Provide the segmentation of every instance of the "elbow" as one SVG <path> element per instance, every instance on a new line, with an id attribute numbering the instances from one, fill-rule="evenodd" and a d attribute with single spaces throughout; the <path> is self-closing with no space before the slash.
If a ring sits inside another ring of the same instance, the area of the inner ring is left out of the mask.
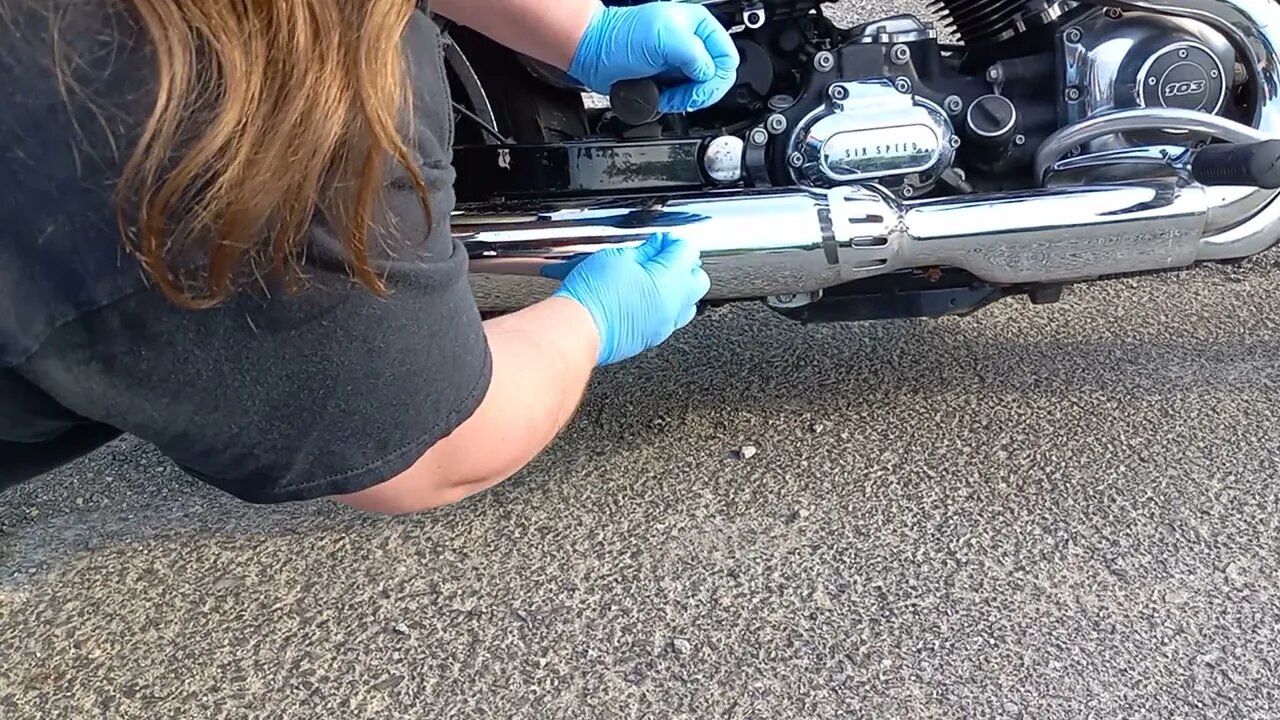
<path id="1" fill-rule="evenodd" d="M 519 468 L 464 473 L 424 472 L 415 466 L 402 474 L 375 486 L 350 494 L 335 497 L 339 502 L 366 513 L 391 516 L 414 515 L 452 505 L 499 484 L 518 472 Z"/>

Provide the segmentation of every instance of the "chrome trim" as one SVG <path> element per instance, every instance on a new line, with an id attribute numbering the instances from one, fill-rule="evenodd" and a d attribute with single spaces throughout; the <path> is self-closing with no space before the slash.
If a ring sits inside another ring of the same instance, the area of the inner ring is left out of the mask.
<path id="1" fill-rule="evenodd" d="M 1161 128 L 1205 135 L 1229 142 L 1253 142 L 1270 139 L 1276 136 L 1226 118 L 1194 111 L 1172 108 L 1143 108 L 1105 113 L 1060 130 L 1049 137 L 1038 150 L 1033 175 L 1044 183 L 1048 169 L 1071 150 L 1103 136 L 1143 129 Z M 1210 205 L 1208 228 L 1210 234 L 1226 230 L 1246 221 L 1267 204 L 1275 205 L 1276 191 L 1237 187 L 1207 187 Z M 1272 210 L 1280 223 L 1280 206 Z"/>
<path id="2" fill-rule="evenodd" d="M 1207 214 L 1204 190 L 1161 181 L 960 197 L 902 204 L 876 186 L 842 186 L 823 193 L 801 190 L 716 194 L 665 199 L 649 198 L 596 206 L 561 205 L 505 216 L 454 215 L 454 235 L 464 243 L 472 262 L 473 288 L 482 310 L 513 310 L 547 295 L 555 284 L 539 278 L 544 266 L 613 246 L 639 243 L 654 233 L 671 232 L 695 244 L 702 253 L 703 266 L 712 280 L 710 300 L 732 300 L 817 291 L 857 279 L 907 268 L 946 266 L 967 269 L 980 279 L 999 284 L 1068 282 L 1107 274 L 1178 268 L 1194 263 Z"/>
<path id="3" fill-rule="evenodd" d="M 1196 151 L 1181 146 L 1167 145 L 1114 149 L 1079 155 L 1059 160 L 1046 171 L 1045 187 L 1059 187 L 1158 179 L 1187 185 L 1193 182 L 1190 176 L 1190 162 Z"/>
<path id="4" fill-rule="evenodd" d="M 1271 139 L 1272 135 L 1226 118 L 1201 112 L 1174 108 L 1141 108 L 1113 111 L 1101 114 L 1061 129 L 1048 137 L 1037 150 L 1034 167 L 1035 176 L 1042 182 L 1048 168 L 1075 149 L 1103 136 L 1138 130 L 1162 129 L 1204 134 L 1229 142 L 1252 142 Z"/>

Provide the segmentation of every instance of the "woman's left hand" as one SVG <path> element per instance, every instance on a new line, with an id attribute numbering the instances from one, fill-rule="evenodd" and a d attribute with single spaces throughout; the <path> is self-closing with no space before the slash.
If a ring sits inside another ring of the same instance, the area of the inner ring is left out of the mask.
<path id="1" fill-rule="evenodd" d="M 664 88 L 659 98 L 659 110 L 668 113 L 689 112 L 707 107 L 722 98 L 734 85 L 740 56 L 727 30 L 704 6 L 694 3 L 659 1 L 630 7 L 598 7 L 579 43 L 568 73 L 596 93 L 608 94 L 611 87 L 621 80 L 676 76 L 684 79 Z"/>

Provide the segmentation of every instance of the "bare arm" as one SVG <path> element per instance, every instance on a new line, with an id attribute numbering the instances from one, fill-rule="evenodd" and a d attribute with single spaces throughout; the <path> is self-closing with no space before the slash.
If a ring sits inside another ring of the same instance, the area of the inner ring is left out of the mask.
<path id="1" fill-rule="evenodd" d="M 599 0 L 433 0 L 432 9 L 438 14 L 470 28 L 509 48 L 562 69 L 567 69 L 592 16 L 600 6 Z"/>
<path id="2" fill-rule="evenodd" d="M 623 360 L 656 345 L 690 321 L 710 285 L 694 245 L 660 234 L 635 247 L 620 247 L 596 253 L 573 266 L 556 297 L 483 325 L 492 360 L 491 383 L 476 412 L 448 437 L 438 442 L 405 472 L 380 484 L 338 499 L 358 508 L 377 512 L 406 513 L 446 505 L 493 486 L 519 471 L 548 445 L 572 418 L 594 366 Z M 602 5 L 598 0 L 435 0 L 434 10 L 520 52 L 564 69 L 573 64 L 581 39 Z M 668 20 L 670 30 L 635 40 L 636 46 L 660 58 L 641 70 L 657 72 L 676 62 L 658 51 L 692 45 L 704 55 L 709 73 L 712 61 L 696 30 L 713 28 L 725 36 L 713 40 L 729 43 L 722 27 L 704 9 L 701 16 Z M 682 6 L 672 3 L 655 3 L 664 12 Z"/>
<path id="3" fill-rule="evenodd" d="M 384 483 L 337 499 L 361 510 L 389 513 L 409 513 L 449 504 L 496 485 L 517 472 L 546 448 L 574 415 L 599 353 L 599 336 L 589 312 L 574 300 L 554 297 L 520 311 L 484 323 L 493 363 L 492 379 L 484 400 L 470 419 L 430 450 L 407 471 Z"/>

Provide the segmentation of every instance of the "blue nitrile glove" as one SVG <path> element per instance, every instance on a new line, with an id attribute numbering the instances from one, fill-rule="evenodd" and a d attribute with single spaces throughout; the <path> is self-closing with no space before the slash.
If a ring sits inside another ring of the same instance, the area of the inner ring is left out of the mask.
<path id="1" fill-rule="evenodd" d="M 564 280 L 554 295 L 575 300 L 589 311 L 600 335 L 599 365 L 606 365 L 625 360 L 660 344 L 694 318 L 697 304 L 710 289 L 710 280 L 702 267 L 699 253 L 693 244 L 660 234 L 637 246 L 606 249 L 572 260 L 548 266 L 542 272 L 543 276 Z"/>
<path id="2" fill-rule="evenodd" d="M 595 92 L 607 95 L 614 84 L 622 80 L 648 78 L 672 74 L 690 79 L 663 90 L 659 99 L 659 109 L 665 113 L 682 113 L 704 108 L 716 102 L 730 90 L 736 79 L 740 54 L 725 27 L 702 4 L 658 1 L 630 7 L 598 7 L 580 41 L 567 73 Z"/>

